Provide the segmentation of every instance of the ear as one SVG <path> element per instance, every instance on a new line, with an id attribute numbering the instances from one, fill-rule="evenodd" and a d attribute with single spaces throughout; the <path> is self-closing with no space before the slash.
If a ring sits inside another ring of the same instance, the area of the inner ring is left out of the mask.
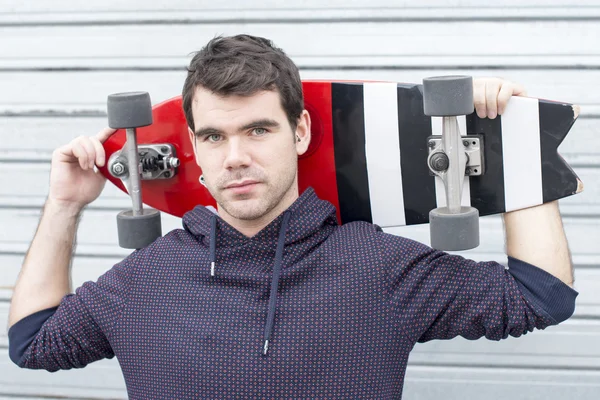
<path id="1" fill-rule="evenodd" d="M 190 127 L 188 125 L 188 132 L 190 140 L 193 145 L 195 144 L 195 137 L 194 133 Z"/>
<path id="2" fill-rule="evenodd" d="M 190 127 L 188 125 L 188 132 L 190 141 L 193 147 L 194 154 L 194 158 L 195 158 L 197 164 L 200 165 L 198 161 L 198 158 L 196 152 L 196 138 L 194 133 Z"/>
<path id="3" fill-rule="evenodd" d="M 194 153 L 196 150 L 196 138 L 194 133 L 190 127 L 188 125 L 188 130 L 189 138 L 194 150 Z"/>
<path id="4" fill-rule="evenodd" d="M 303 111 L 298 119 L 298 122 L 294 138 L 296 146 L 297 153 L 299 156 L 305 153 L 309 146 L 311 138 L 311 122 L 310 115 L 307 110 L 303 110 Z"/>

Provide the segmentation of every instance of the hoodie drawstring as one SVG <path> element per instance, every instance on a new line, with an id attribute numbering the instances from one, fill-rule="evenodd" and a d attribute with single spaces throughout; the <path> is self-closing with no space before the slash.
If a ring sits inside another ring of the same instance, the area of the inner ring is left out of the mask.
<path id="1" fill-rule="evenodd" d="M 280 228 L 271 283 L 268 314 L 264 334 L 264 340 L 263 355 L 267 354 L 273 330 L 274 321 L 277 302 L 278 285 L 281 273 L 282 264 L 285 241 L 286 233 L 291 215 L 291 211 L 284 211 L 283 220 Z M 216 249 L 216 234 L 217 216 L 211 216 L 210 251 L 209 255 L 210 267 L 210 276 L 215 277 Z"/>
<path id="2" fill-rule="evenodd" d="M 210 246 L 210 253 L 209 257 L 210 265 L 210 276 L 213 277 L 215 276 L 216 249 L 216 229 L 217 217 L 213 215 L 211 218 L 211 223 Z"/>
<path id="3" fill-rule="evenodd" d="M 270 340 L 272 335 L 277 299 L 278 285 L 281 272 L 282 263 L 286 232 L 291 215 L 291 211 L 284 211 L 282 224 L 280 230 L 273 271 L 273 275 L 271 283 L 271 288 L 267 321 L 265 326 L 263 355 L 267 355 Z"/>

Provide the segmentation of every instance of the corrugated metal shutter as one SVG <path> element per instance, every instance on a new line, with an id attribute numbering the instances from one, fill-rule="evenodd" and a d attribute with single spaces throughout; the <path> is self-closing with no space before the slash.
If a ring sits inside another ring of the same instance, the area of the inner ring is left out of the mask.
<path id="1" fill-rule="evenodd" d="M 109 93 L 140 89 L 151 93 L 154 103 L 180 93 L 188 56 L 216 34 L 251 33 L 271 38 L 299 64 L 303 78 L 375 79 L 416 82 L 430 75 L 461 74 L 502 76 L 525 84 L 532 96 L 569 101 L 582 105 L 582 114 L 560 151 L 575 168 L 587 186 L 584 193 L 560 202 L 576 270 L 576 287 L 580 292 L 575 317 L 560 326 L 502 342 L 455 340 L 418 345 L 412 353 L 406 380 L 405 399 L 504 398 L 533 399 L 596 399 L 600 393 L 600 248 L 597 244 L 600 230 L 600 141 L 597 136 L 600 123 L 600 0 L 584 0 L 574 3 L 564 0 L 531 0 L 526 5 L 516 0 L 498 0 L 487 5 L 475 0 L 361 0 L 299 1 L 263 0 L 259 2 L 188 0 L 155 1 L 107 0 L 100 2 L 3 0 L 0 4 L 0 243 L 0 397 L 57 398 L 126 398 L 125 386 L 116 360 L 97 362 L 81 370 L 50 373 L 17 369 L 8 358 L 6 325 L 11 289 L 38 222 L 39 210 L 46 196 L 50 156 L 53 149 L 77 136 L 93 134 L 106 125 L 105 100 Z M 73 276 L 74 286 L 93 279 L 128 254 L 116 245 L 115 213 L 131 205 L 127 197 L 108 184 L 102 196 L 87 209 L 80 227 Z M 482 246 L 466 255 L 476 259 L 505 260 L 502 228 L 499 217 L 482 218 Z M 393 230 L 399 234 L 428 242 L 427 226 Z M 163 215 L 164 231 L 181 226 L 178 219 Z"/>

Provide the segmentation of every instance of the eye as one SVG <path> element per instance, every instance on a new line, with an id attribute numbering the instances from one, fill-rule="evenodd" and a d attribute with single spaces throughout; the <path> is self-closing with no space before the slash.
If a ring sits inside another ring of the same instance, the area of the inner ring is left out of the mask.
<path id="1" fill-rule="evenodd" d="M 211 134 L 207 136 L 206 139 L 207 140 L 211 142 L 215 142 L 219 140 L 221 137 L 221 135 L 219 134 Z"/>
<path id="2" fill-rule="evenodd" d="M 257 127 L 259 128 L 254 128 L 253 133 L 258 136 L 261 136 L 267 133 L 268 132 L 265 128 Z"/>

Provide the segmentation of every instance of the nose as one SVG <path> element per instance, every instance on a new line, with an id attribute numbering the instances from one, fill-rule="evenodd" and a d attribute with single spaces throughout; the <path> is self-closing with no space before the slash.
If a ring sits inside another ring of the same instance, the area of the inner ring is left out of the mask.
<path id="1" fill-rule="evenodd" d="M 250 165 L 251 161 L 249 150 L 242 139 L 238 137 L 233 137 L 228 140 L 227 149 L 227 153 L 225 157 L 224 166 L 227 169 L 234 169 L 246 167 Z"/>

